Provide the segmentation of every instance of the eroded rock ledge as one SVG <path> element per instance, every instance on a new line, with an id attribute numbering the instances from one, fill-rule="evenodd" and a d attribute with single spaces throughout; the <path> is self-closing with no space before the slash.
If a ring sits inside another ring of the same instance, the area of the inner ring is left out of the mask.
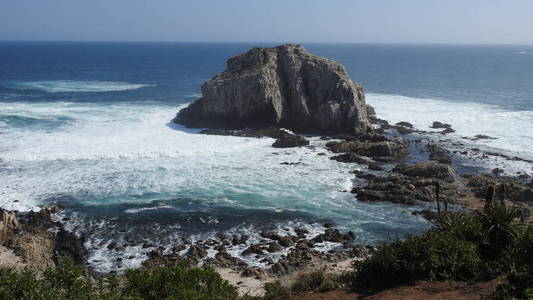
<path id="1" fill-rule="evenodd" d="M 343 66 L 331 60 L 310 54 L 300 45 L 288 44 L 271 48 L 254 48 L 244 54 L 230 58 L 227 62 L 227 70 L 217 75 L 202 85 L 202 97 L 180 111 L 173 121 L 191 127 L 203 127 L 229 129 L 256 128 L 265 128 L 270 126 L 287 128 L 302 133 L 343 133 L 358 134 L 370 131 L 371 127 L 367 114 L 364 91 L 361 85 L 352 81 L 348 76 Z"/>

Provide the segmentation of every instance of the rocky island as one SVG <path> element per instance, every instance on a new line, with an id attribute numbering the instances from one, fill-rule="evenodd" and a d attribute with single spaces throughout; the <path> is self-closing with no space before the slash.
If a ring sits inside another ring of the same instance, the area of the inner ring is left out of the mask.
<path id="1" fill-rule="evenodd" d="M 227 69 L 202 85 L 202 98 L 194 102 L 177 114 L 174 122 L 191 127 L 203 127 L 227 129 L 282 127 L 301 133 L 339 133 L 360 134 L 371 130 L 366 108 L 364 91 L 361 85 L 352 81 L 343 66 L 331 60 L 310 54 L 302 46 L 288 44 L 271 48 L 254 48 L 246 53 L 230 58 L 227 62 Z"/>

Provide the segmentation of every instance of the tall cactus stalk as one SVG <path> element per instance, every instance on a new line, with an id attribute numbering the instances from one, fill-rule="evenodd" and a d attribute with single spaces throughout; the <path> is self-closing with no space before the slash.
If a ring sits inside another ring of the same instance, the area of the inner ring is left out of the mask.
<path id="1" fill-rule="evenodd" d="M 485 204 L 485 208 L 489 208 L 493 206 L 494 197 L 495 191 L 495 187 L 496 186 L 492 185 L 488 187 L 487 192 L 485 199 L 486 200 Z"/>
<path id="2" fill-rule="evenodd" d="M 440 203 L 440 184 L 437 180 L 435 183 L 435 188 L 436 202 L 439 216 L 441 214 Z"/>

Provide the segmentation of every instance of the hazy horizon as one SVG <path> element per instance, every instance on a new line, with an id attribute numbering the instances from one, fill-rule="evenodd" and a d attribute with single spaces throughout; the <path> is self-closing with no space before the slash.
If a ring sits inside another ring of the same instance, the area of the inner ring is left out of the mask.
<path id="1" fill-rule="evenodd" d="M 167 42 L 267 43 L 277 44 L 282 43 L 395 44 L 423 44 L 526 45 L 533 44 L 533 37 L 529 31 L 533 26 L 533 2 L 526 0 L 503 1 L 499 0 L 446 1 L 432 0 L 412 0 L 404 1 L 382 0 L 341 0 L 326 2 L 315 0 L 285 2 L 280 0 L 261 2 L 245 0 L 212 1 L 208 0 L 193 1 L 189 0 L 179 1 L 162 0 L 154 2 L 139 0 L 94 1 L 68 0 L 5 0 L 0 3 L 0 41 L 8 41 Z"/>

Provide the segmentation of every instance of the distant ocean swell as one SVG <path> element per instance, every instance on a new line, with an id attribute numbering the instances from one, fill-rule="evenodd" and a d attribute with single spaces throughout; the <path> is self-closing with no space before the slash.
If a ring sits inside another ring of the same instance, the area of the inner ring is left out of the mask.
<path id="1" fill-rule="evenodd" d="M 82 92 L 111 92 L 132 90 L 154 86 L 153 84 L 134 84 L 126 82 L 102 81 L 86 81 L 64 80 L 51 80 L 47 81 L 39 81 L 17 82 L 11 84 L 8 86 L 15 89 L 28 90 L 34 90 L 43 91 L 51 93 Z"/>

